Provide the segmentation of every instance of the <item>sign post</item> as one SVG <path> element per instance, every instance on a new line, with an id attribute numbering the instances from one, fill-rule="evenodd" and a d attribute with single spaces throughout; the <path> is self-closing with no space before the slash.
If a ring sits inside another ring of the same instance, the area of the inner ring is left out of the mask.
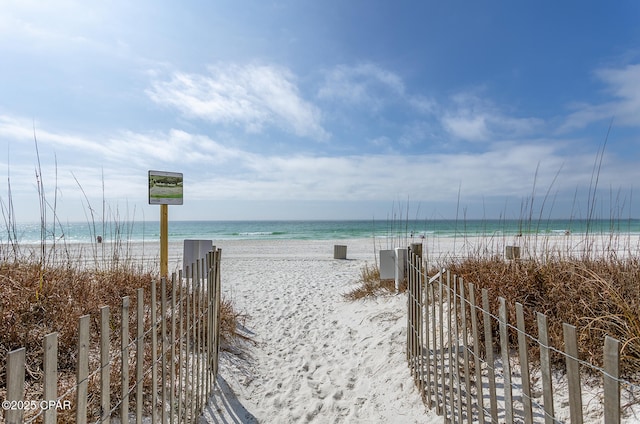
<path id="1" fill-rule="evenodd" d="M 168 205 L 183 205 L 183 174 L 181 173 L 158 171 L 149 170 L 149 204 L 160 204 L 160 271 L 161 277 L 168 277 Z"/>
<path id="2" fill-rule="evenodd" d="M 160 207 L 160 273 L 161 277 L 168 277 L 168 204 L 161 204 Z"/>

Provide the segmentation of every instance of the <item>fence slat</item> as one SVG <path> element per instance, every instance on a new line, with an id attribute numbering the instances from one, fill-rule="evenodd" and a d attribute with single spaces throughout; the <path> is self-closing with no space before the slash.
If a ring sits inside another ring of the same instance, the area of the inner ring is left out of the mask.
<path id="1" fill-rule="evenodd" d="M 438 387 L 438 346 L 437 342 L 438 338 L 436 314 L 437 307 L 436 296 L 436 288 L 434 284 L 430 284 L 430 298 L 433 300 L 430 306 L 431 312 L 431 326 L 432 344 L 431 342 L 432 350 L 432 360 L 433 372 L 432 385 L 433 400 L 436 412 L 438 414 L 440 413 L 438 396 L 439 396 L 440 391 Z"/>
<path id="2" fill-rule="evenodd" d="M 542 377 L 543 395 L 543 402 L 545 417 L 545 423 L 550 424 L 554 424 L 554 417 L 553 392 L 551 376 L 551 368 L 549 342 L 547 316 L 539 312 L 537 313 L 538 335 L 538 342 L 540 349 L 540 364 Z"/>
<path id="3" fill-rule="evenodd" d="M 414 263 L 413 255 L 409 254 L 409 263 L 407 279 L 408 312 L 407 315 L 408 322 L 407 335 L 407 345 L 408 365 L 415 384 L 418 386 L 416 375 L 417 368 L 415 366 L 415 317 L 414 315 L 416 290 L 415 283 L 415 276 L 413 267 Z"/>
<path id="4" fill-rule="evenodd" d="M 453 311 L 454 325 L 453 335 L 455 338 L 454 343 L 452 347 L 454 359 L 453 364 L 454 375 L 456 380 L 456 401 L 458 422 L 462 422 L 463 418 L 462 391 L 462 385 L 460 373 L 460 364 L 459 345 L 460 337 L 458 324 L 459 320 L 459 305 L 460 307 L 458 288 L 458 278 L 455 274 L 452 278 Z"/>
<path id="5" fill-rule="evenodd" d="M 178 318 L 179 322 L 178 324 L 180 337 L 180 348 L 178 351 L 178 389 L 179 399 L 177 407 L 178 422 L 182 422 L 184 413 L 185 406 L 182 404 L 185 400 L 184 395 L 184 380 L 186 377 L 184 370 L 186 370 L 186 361 L 188 360 L 188 356 L 185 357 L 185 352 L 188 348 L 188 322 L 186 318 L 188 315 L 188 298 L 185 294 L 185 287 L 187 286 L 191 269 L 191 267 L 188 263 L 185 268 L 185 280 L 180 279 L 180 288 L 179 292 L 180 306 L 179 304 L 180 313 Z"/>
<path id="6" fill-rule="evenodd" d="M 449 399 L 450 417 L 455 421 L 455 391 L 454 374 L 453 370 L 457 370 L 453 364 L 453 348 L 454 338 L 452 332 L 452 322 L 454 307 L 452 307 L 451 278 L 450 271 L 447 270 L 446 276 L 447 304 L 447 336 L 448 342 L 447 346 L 448 354 L 448 372 L 444 375 L 448 375 L 448 385 Z M 445 412 L 445 419 L 447 418 L 447 414 Z"/>
<path id="7" fill-rule="evenodd" d="M 110 386 L 110 373 L 111 369 L 110 352 L 110 310 L 109 306 L 101 306 L 100 345 L 101 367 L 100 373 L 101 387 L 101 423 L 109 424 L 111 411 Z"/>
<path id="8" fill-rule="evenodd" d="M 156 422 L 158 399 L 157 361 L 157 351 L 158 347 L 157 336 L 157 289 L 156 282 L 154 279 L 151 283 L 151 298 L 150 302 L 151 312 L 151 339 L 152 337 L 151 346 L 151 378 L 152 382 L 151 403 L 151 418 L 152 424 Z"/>
<path id="9" fill-rule="evenodd" d="M 620 423 L 620 393 L 619 370 L 619 360 L 620 342 L 610 336 L 606 336 L 604 346 L 604 360 L 603 365 L 605 373 L 604 376 L 604 420 L 605 424 L 616 424 Z"/>
<path id="10" fill-rule="evenodd" d="M 216 314 L 217 318 L 216 331 L 216 351 L 215 370 L 215 374 L 217 377 L 219 363 L 220 337 L 220 330 L 221 308 L 221 275 L 220 270 L 222 249 L 218 248 L 217 250 L 216 263 L 216 288 L 215 292 L 216 300 Z"/>
<path id="11" fill-rule="evenodd" d="M 89 360 L 88 356 L 89 346 L 89 333 L 90 315 L 84 315 L 80 317 L 78 327 L 78 352 L 77 373 L 76 404 L 76 423 L 83 424 L 87 422 L 88 385 L 88 364 Z"/>
<path id="12" fill-rule="evenodd" d="M 464 374 L 466 401 L 466 410 L 467 420 L 469 424 L 472 424 L 473 416 L 471 390 L 471 376 L 469 363 L 470 361 L 469 356 L 467 312 L 467 299 L 465 293 L 465 287 L 464 280 L 461 276 L 459 280 L 460 305 L 461 305 L 461 334 L 463 345 Z"/>
<path id="13" fill-rule="evenodd" d="M 422 257 L 417 254 L 416 259 L 417 271 L 416 269 L 418 289 L 418 298 L 416 303 L 417 307 L 418 341 L 419 368 L 420 391 L 422 397 L 424 393 L 426 381 L 425 374 L 426 376 L 426 357 L 428 353 L 425 349 L 424 344 L 425 329 L 423 317 L 424 313 L 424 269 L 422 265 Z"/>
<path id="14" fill-rule="evenodd" d="M 438 310 L 440 327 L 439 336 L 439 354 L 440 366 L 438 372 L 439 376 L 438 381 L 440 385 L 438 392 L 441 393 L 441 401 L 437 402 L 436 409 L 437 413 L 446 417 L 446 396 L 445 392 L 446 388 L 445 383 L 444 341 L 443 327 L 444 319 L 444 287 L 442 275 L 438 278 L 439 292 Z"/>
<path id="15" fill-rule="evenodd" d="M 531 392 L 529 368 L 528 347 L 525 324 L 523 305 L 517 302 L 516 305 L 516 315 L 518 334 L 518 346 L 521 375 L 521 384 L 523 392 L 522 399 L 523 404 L 524 420 L 525 424 L 533 424 L 533 418 Z"/>
<path id="16" fill-rule="evenodd" d="M 120 335 L 121 341 L 121 399 L 120 410 L 121 422 L 127 422 L 124 420 L 128 420 L 129 406 L 129 312 L 130 300 L 129 296 L 122 297 L 121 318 L 121 331 Z"/>
<path id="17" fill-rule="evenodd" d="M 207 374 L 207 393 L 211 393 L 213 389 L 212 372 L 213 346 L 213 289 L 213 282 L 214 274 L 213 267 L 214 253 L 213 250 L 207 253 L 207 271 L 206 275 L 207 287 L 207 365 L 209 371 Z M 215 249 L 214 245 L 213 249 Z"/>
<path id="18" fill-rule="evenodd" d="M 191 361 L 191 328 L 192 318 L 191 291 L 193 276 L 194 274 L 193 265 L 191 265 L 188 270 L 188 276 L 187 276 L 184 288 L 184 297 L 186 305 L 186 313 L 184 318 L 185 324 L 185 341 L 184 356 L 183 360 L 184 364 L 184 382 L 180 392 L 183 393 L 184 410 L 185 422 L 190 416 L 192 397 L 189 393 L 190 387 L 190 377 L 192 376 Z"/>
<path id="19" fill-rule="evenodd" d="M 490 412 L 492 422 L 498 422 L 498 415 L 497 398 L 495 376 L 495 365 L 493 347 L 493 340 L 491 324 L 490 307 L 488 293 L 488 289 L 482 289 L 483 319 L 485 341 L 484 339 L 486 359 L 488 370 L 489 393 L 490 399 Z"/>
<path id="20" fill-rule="evenodd" d="M 480 423 L 484 423 L 484 404 L 483 391 L 482 372 L 480 356 L 480 335 L 478 325 L 476 302 L 475 285 L 472 283 L 469 284 L 469 298 L 471 315 L 472 335 L 474 342 L 474 356 L 475 376 L 478 420 Z"/>
<path id="21" fill-rule="evenodd" d="M 425 344 L 424 348 L 425 350 L 424 357 L 425 355 L 425 389 L 424 394 L 427 407 L 432 409 L 432 397 L 431 393 L 432 389 L 431 384 L 432 384 L 431 379 L 432 370 L 431 366 L 432 362 L 430 336 L 430 313 L 429 308 L 432 301 L 432 297 L 430 294 L 432 286 L 428 281 L 426 274 L 423 283 L 425 284 L 423 296 L 424 295 L 423 303 L 424 307 L 424 322 L 425 336 L 424 340 Z M 427 268 L 426 263 L 423 267 L 423 272 L 426 272 Z"/>
<path id="22" fill-rule="evenodd" d="M 193 394 L 195 398 L 195 408 L 194 413 L 198 414 L 201 409 L 200 382 L 201 373 L 200 368 L 201 362 L 200 347 L 201 349 L 200 322 L 199 316 L 200 317 L 202 306 L 201 301 L 202 279 L 202 271 L 203 267 L 202 260 L 198 259 L 197 262 L 197 268 L 196 283 L 194 289 L 194 350 L 195 370 L 194 374 L 195 382 L 195 386 L 193 390 Z"/>
<path id="23" fill-rule="evenodd" d="M 161 359 L 161 403 L 162 407 L 161 414 L 161 423 L 167 423 L 166 410 L 167 401 L 166 380 L 167 368 L 166 357 L 166 351 L 167 345 L 166 341 L 167 331 L 166 323 L 167 319 L 167 309 L 166 286 L 166 277 L 162 277 L 161 282 L 161 350 L 162 354 Z"/>
<path id="24" fill-rule="evenodd" d="M 7 389 L 6 400 L 10 402 L 24 400 L 25 363 L 25 358 L 26 352 L 25 348 L 20 348 L 12 351 L 7 354 L 7 369 L 6 373 L 7 385 Z M 10 409 L 5 409 L 5 419 L 7 424 L 21 424 L 23 421 L 23 408 L 12 408 L 10 404 Z"/>
<path id="25" fill-rule="evenodd" d="M 44 373 L 43 382 L 44 388 L 43 392 L 45 401 L 57 401 L 57 364 L 58 342 L 58 333 L 54 332 L 45 336 L 44 341 L 44 348 L 43 369 Z M 44 424 L 48 424 L 55 423 L 57 418 L 57 412 L 56 408 L 48 408 L 44 411 L 43 418 Z"/>
<path id="26" fill-rule="evenodd" d="M 500 341 L 503 373 L 504 389 L 505 411 L 505 417 L 506 423 L 510 424 L 513 423 L 513 405 L 511 379 L 510 357 L 509 353 L 508 320 L 506 302 L 503 297 L 499 297 L 499 317 Z"/>
<path id="27" fill-rule="evenodd" d="M 144 289 L 140 287 L 137 291 L 137 304 L 136 323 L 137 327 L 136 344 L 136 423 L 142 423 L 143 416 L 144 394 L 143 395 L 144 362 Z"/>
<path id="28" fill-rule="evenodd" d="M 176 301 L 177 289 L 176 273 L 172 273 L 171 305 L 171 331 L 170 344 L 171 348 L 170 355 L 170 381 L 169 418 L 170 424 L 174 423 L 175 393 L 176 388 L 175 383 L 176 374 L 175 372 L 176 336 L 176 315 L 178 314 Z M 180 276 L 180 282 L 181 280 L 181 274 Z"/>
<path id="29" fill-rule="evenodd" d="M 582 399 L 579 367 L 578 358 L 578 351 L 576 327 L 567 323 L 563 323 L 563 333 L 565 348 L 567 373 L 569 396 L 570 415 L 572 424 L 582 424 L 583 420 L 582 407 Z"/>

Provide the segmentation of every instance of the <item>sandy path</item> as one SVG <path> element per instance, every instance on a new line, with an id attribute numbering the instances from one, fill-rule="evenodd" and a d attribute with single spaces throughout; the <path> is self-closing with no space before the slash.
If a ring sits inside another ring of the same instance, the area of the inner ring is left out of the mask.
<path id="1" fill-rule="evenodd" d="M 250 356 L 245 362 L 228 354 L 223 356 L 221 364 L 221 388 L 235 392 L 217 391 L 204 418 L 209 422 L 242 422 L 291 423 L 296 422 L 343 423 L 409 423 L 442 422 L 426 411 L 409 375 L 404 355 L 406 317 L 404 296 L 394 296 L 366 302 L 347 302 L 341 296 L 355 284 L 364 263 L 373 261 L 373 246 L 365 240 L 340 242 L 348 246 L 348 260 L 333 260 L 333 241 L 236 242 L 220 243 L 223 250 L 222 273 L 224 292 L 233 298 L 237 308 L 251 316 L 246 325 L 257 344 L 249 349 Z"/>

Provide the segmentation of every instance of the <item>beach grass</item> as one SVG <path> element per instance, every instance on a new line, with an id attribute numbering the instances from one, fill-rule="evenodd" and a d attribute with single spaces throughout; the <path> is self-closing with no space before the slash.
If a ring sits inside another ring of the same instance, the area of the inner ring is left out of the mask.
<path id="1" fill-rule="evenodd" d="M 395 293 L 395 281 L 387 279 L 380 279 L 380 273 L 378 265 L 365 264 L 361 269 L 359 279 L 357 282 L 357 286 L 344 294 L 344 297 L 348 300 L 353 301 L 373 297 L 384 294 L 391 294 Z"/>
<path id="2" fill-rule="evenodd" d="M 538 247 L 527 249 L 537 253 L 518 260 L 507 260 L 502 253 L 468 255 L 464 257 L 443 259 L 429 273 L 434 273 L 443 268 L 476 285 L 477 304 L 481 304 L 481 289 L 488 289 L 492 311 L 498 311 L 499 297 L 507 299 L 509 321 L 516 323 L 515 302 L 524 305 L 526 333 L 537 336 L 536 312 L 540 312 L 548 316 L 550 344 L 562 352 L 564 344 L 562 323 L 567 323 L 578 327 L 579 357 L 597 366 L 602 366 L 604 338 L 608 335 L 621 341 L 621 374 L 630 380 L 637 381 L 640 376 L 640 278 L 640 257 L 637 251 L 629 250 L 629 241 L 623 236 L 615 235 L 621 247 L 604 244 L 592 235 L 585 235 L 579 243 L 584 249 L 578 253 L 574 250 L 566 251 L 551 240 L 544 238 L 533 241 Z M 554 351 L 552 358 L 558 368 L 564 367 L 564 358 Z M 517 350 L 517 335 L 512 328 L 508 338 L 511 346 Z M 497 322 L 493 321 L 494 329 L 498 333 Z M 538 357 L 538 352 L 533 351 L 532 358 Z"/>
<path id="3" fill-rule="evenodd" d="M 46 334 L 58 332 L 58 353 L 59 393 L 64 393 L 74 386 L 77 356 L 77 330 L 79 316 L 90 314 L 90 346 L 99 346 L 100 323 L 100 307 L 109 305 L 111 312 L 111 329 L 120 328 L 120 311 L 123 296 L 130 296 L 130 311 L 136 311 L 137 288 L 143 288 L 146 306 L 151 302 L 151 281 L 157 281 L 158 293 L 160 289 L 158 274 L 153 270 L 144 270 L 125 258 L 122 266 L 110 266 L 104 269 L 84 266 L 82 260 L 76 261 L 71 257 L 66 261 L 59 260 L 43 263 L 37 254 L 25 256 L 21 259 L 0 261 L 0 283 L 2 290 L 0 301 L 0 315 L 3 330 L 0 334 L 0 397 L 6 391 L 6 360 L 8 352 L 20 348 L 26 348 L 26 396 L 33 399 L 40 398 L 43 372 L 43 339 Z M 239 351 L 235 340 L 248 337 L 238 333 L 237 329 L 243 318 L 229 299 L 221 299 L 221 349 L 233 346 L 233 352 Z M 97 401 L 100 388 L 97 379 L 92 379 L 89 384 L 90 398 Z M 119 335 L 114 333 L 111 338 L 111 350 L 116 357 L 120 344 Z M 120 400 L 120 388 L 112 384 L 111 400 Z M 118 367 L 113 367 L 111 381 L 120 381 Z M 167 298 L 171 298 L 172 280 L 168 279 L 166 284 Z M 134 312 L 130 317 L 129 329 L 135 329 L 136 318 Z M 145 319 L 145 328 L 149 328 L 152 323 L 147 313 Z M 151 389 L 151 381 L 144 380 L 146 392 Z M 152 363 L 148 354 L 144 364 Z M 62 420 L 66 411 L 60 411 Z M 131 384 L 136 383 L 133 374 Z"/>
<path id="4" fill-rule="evenodd" d="M 98 219 L 94 208 L 87 202 L 87 224 L 93 236 L 93 243 L 79 244 L 68 244 L 53 203 L 47 200 L 41 178 L 38 176 L 38 191 L 41 216 L 41 241 L 35 245 L 20 244 L 10 190 L 8 203 L 0 200 L 4 219 L 6 242 L 0 243 L 0 329 L 0 398 L 6 399 L 6 362 L 8 352 L 21 348 L 26 350 L 25 399 L 42 399 L 44 336 L 54 332 L 58 333 L 57 363 L 58 371 L 58 393 L 67 393 L 75 388 L 78 342 L 78 319 L 84 315 L 90 315 L 90 367 L 99 366 L 100 308 L 107 305 L 110 309 L 111 345 L 111 358 L 119 356 L 120 336 L 115 332 L 120 326 L 122 298 L 128 295 L 130 302 L 129 329 L 135 332 L 137 289 L 143 289 L 145 306 L 150 304 L 152 282 L 156 281 L 159 298 L 161 289 L 158 259 L 139 257 L 140 248 L 128 239 L 130 224 L 122 220 L 120 215 L 103 206 L 102 220 Z M 241 353 L 242 345 L 238 346 L 236 340 L 246 340 L 247 336 L 237 330 L 244 318 L 235 308 L 232 301 L 223 297 L 221 301 L 221 349 Z M 90 378 L 89 383 L 89 412 L 99 418 L 99 378 Z M 119 367 L 113 365 L 111 373 L 111 402 L 118 402 L 121 398 L 120 386 L 113 383 L 121 380 Z M 61 410 L 57 413 L 59 422 L 74 422 L 73 411 Z M 145 393 L 149 393 L 153 386 L 148 372 L 143 382 Z M 173 279 L 166 280 L 166 297 L 171 300 Z M 145 369 L 150 369 L 152 360 L 149 349 L 145 349 Z M 102 233 L 109 232 L 111 242 L 103 243 L 95 236 Z M 144 328 L 151 328 L 149 308 L 145 307 Z M 130 374 L 130 386 L 136 384 L 135 375 Z M 150 404 L 145 404 L 146 412 L 150 410 Z"/>

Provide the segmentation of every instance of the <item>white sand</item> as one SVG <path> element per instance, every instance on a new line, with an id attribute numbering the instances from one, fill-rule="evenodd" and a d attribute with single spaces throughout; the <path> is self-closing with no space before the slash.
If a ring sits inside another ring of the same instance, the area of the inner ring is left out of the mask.
<path id="1" fill-rule="evenodd" d="M 203 419 L 213 423 L 284 423 L 303 422 L 338 423 L 440 423 L 443 419 L 426 410 L 408 371 L 405 354 L 406 336 L 406 298 L 402 295 L 349 303 L 341 295 L 354 287 L 363 265 L 374 261 L 373 243 L 369 240 L 341 240 L 337 241 L 285 241 L 219 242 L 217 246 L 222 248 L 222 281 L 224 293 L 232 298 L 237 309 L 250 316 L 245 325 L 257 344 L 248 347 L 248 356 L 243 359 L 228 353 L 221 355 L 219 389 L 212 398 Z M 333 244 L 348 245 L 347 260 L 333 260 Z"/>
<path id="2" fill-rule="evenodd" d="M 222 280 L 224 293 L 231 298 L 238 309 L 250 316 L 244 325 L 256 344 L 244 346 L 248 354 L 243 358 L 225 352 L 221 359 L 218 390 L 210 400 L 202 421 L 215 423 L 290 423 L 294 422 L 345 423 L 440 423 L 444 420 L 425 408 L 410 376 L 406 361 L 406 297 L 401 295 L 354 302 L 345 301 L 341 295 L 355 287 L 363 265 L 374 262 L 377 250 L 391 247 L 386 242 L 367 240 L 310 241 L 220 241 L 217 246 L 222 248 Z M 580 236 L 558 236 L 538 239 L 502 238 L 487 243 L 487 238 L 446 239 L 432 238 L 424 241 L 427 256 L 434 265 L 443 257 L 475 255 L 479 252 L 503 254 L 505 245 L 521 246 L 523 259 L 546 251 L 559 255 L 581 255 L 586 241 Z M 638 236 L 612 243 L 619 257 L 638 251 Z M 605 237 L 594 241 L 589 247 L 592 254 L 611 254 L 610 240 Z M 585 422 L 598 422 L 601 418 L 600 406 L 596 403 L 587 407 Z M 333 260 L 333 244 L 348 245 L 347 260 Z M 560 416 L 568 416 L 568 403 L 563 403 L 557 411 Z"/>
<path id="3" fill-rule="evenodd" d="M 405 246 L 413 240 L 379 240 L 360 239 L 356 240 L 300 241 L 285 240 L 221 241 L 216 243 L 222 250 L 222 283 L 225 296 L 232 299 L 237 310 L 248 315 L 244 326 L 255 342 L 241 347 L 246 354 L 241 356 L 226 352 L 222 355 L 217 389 L 200 421 L 215 423 L 290 423 L 294 422 L 345 423 L 441 423 L 443 418 L 426 409 L 410 376 L 406 361 L 406 297 L 401 295 L 354 302 L 345 301 L 342 295 L 356 286 L 362 267 L 367 263 L 373 263 L 378 250 Z M 583 236 L 561 236 L 529 238 L 429 238 L 424 241 L 425 253 L 430 265 L 439 265 L 443 258 L 474 256 L 481 254 L 503 254 L 507 245 L 520 246 L 523 259 L 540 254 L 558 256 L 582 256 L 585 249 L 594 255 L 613 255 L 621 257 L 639 253 L 640 237 L 633 235 L 615 239 L 605 236 L 585 240 Z M 155 267 L 158 262 L 158 244 L 132 245 L 124 256 Z M 182 243 L 171 243 L 169 247 L 169 271 L 181 269 Z M 599 422 L 601 412 L 597 402 L 590 402 L 585 422 Z M 347 260 L 333 260 L 333 244 L 348 245 Z M 562 418 L 568 416 L 568 403 L 563 402 L 556 411 Z M 89 246 L 84 246 L 86 259 L 91 261 Z M 105 247 L 108 258 L 111 247 Z"/>

